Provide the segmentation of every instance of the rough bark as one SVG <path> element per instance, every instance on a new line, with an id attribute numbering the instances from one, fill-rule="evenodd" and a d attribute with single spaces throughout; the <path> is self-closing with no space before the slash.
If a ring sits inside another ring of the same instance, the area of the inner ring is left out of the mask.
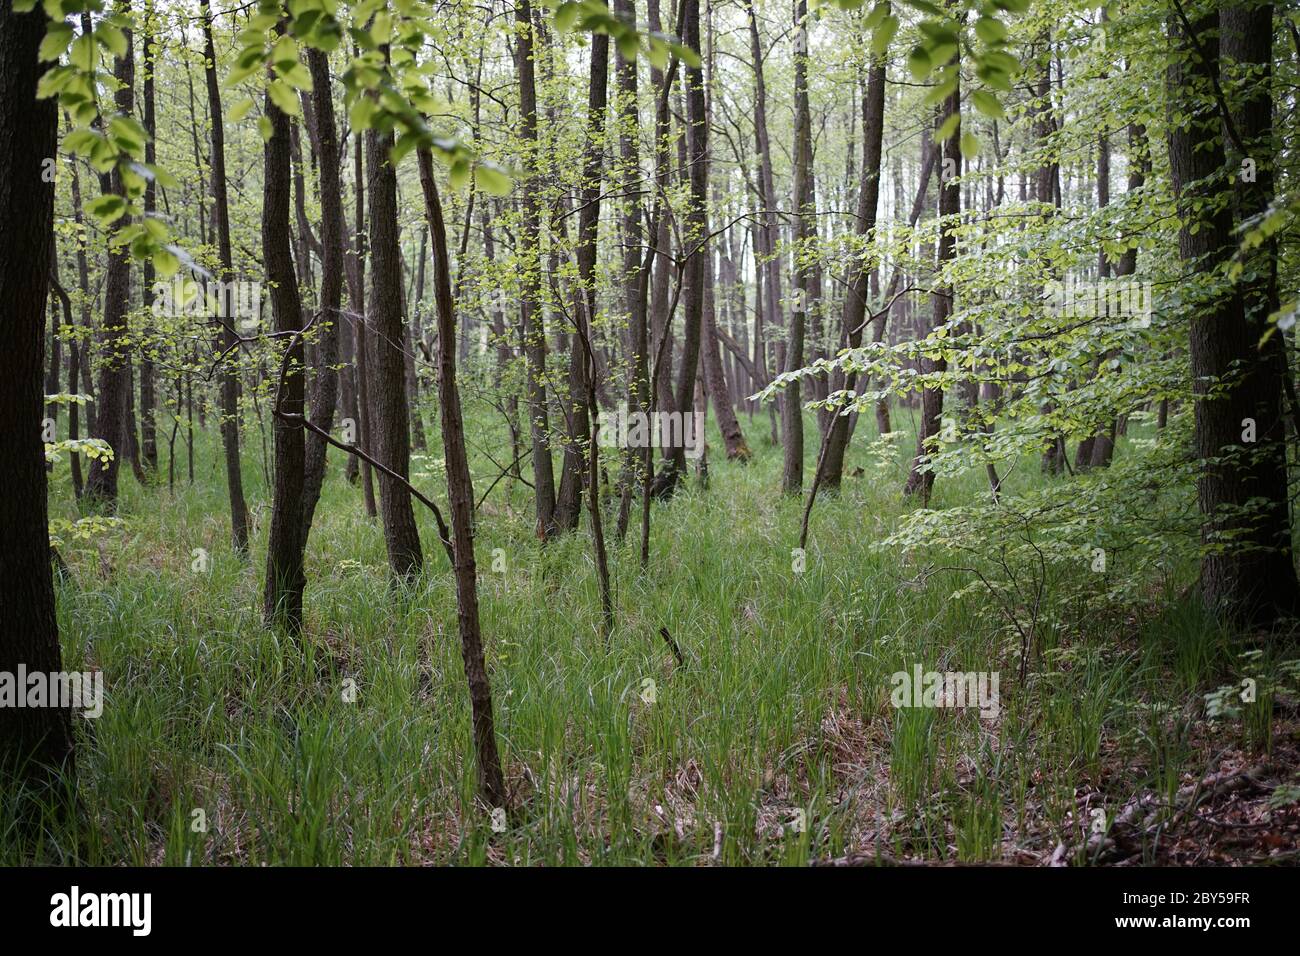
<path id="1" fill-rule="evenodd" d="M 264 616 L 268 626 L 282 627 L 291 634 L 300 633 L 303 623 L 304 561 L 303 506 L 305 438 L 302 426 L 276 416 L 273 421 L 274 463 L 272 514 L 267 547 Z M 291 252 L 290 217 L 290 119 L 267 97 L 265 103 L 266 116 L 271 120 L 272 136 L 264 145 L 264 174 L 262 239 L 275 333 L 288 346 L 290 336 L 303 328 L 301 305 Z M 284 415 L 301 417 L 304 410 L 304 351 L 300 337 L 294 337 L 289 351 L 287 373 L 277 384 L 276 409 Z"/>
<path id="2" fill-rule="evenodd" d="M 5 530 L 0 545 L 0 670 L 15 674 L 19 667 L 49 673 L 62 670 L 47 521 L 47 486 L 41 430 L 44 317 L 53 242 L 54 184 L 42 180 L 45 158 L 56 155 L 57 112 L 54 99 L 36 100 L 36 87 L 42 71 L 36 56 L 48 22 L 43 10 L 15 14 L 12 0 L 0 0 L 0 296 L 6 315 L 0 323 L 0 353 L 6 357 L 6 371 L 0 378 L 0 438 L 7 453 L 0 457 L 0 476 L 6 493 L 0 496 L 0 526 Z M 20 784 L 43 786 L 73 779 L 74 757 L 70 710 L 53 707 L 0 707 L 0 779 L 8 795 Z"/>
<path id="3" fill-rule="evenodd" d="M 321 210 L 320 240 L 322 251 L 319 334 L 311 400 L 310 420 L 326 433 L 331 430 L 338 397 L 339 381 L 338 371 L 340 330 L 343 320 L 341 306 L 344 265 L 343 236 L 344 229 L 339 148 L 333 106 L 328 58 L 322 50 L 308 50 L 307 58 L 313 81 L 313 117 L 315 126 L 313 142 L 317 151 Z M 325 475 L 327 442 L 313 431 L 306 438 L 303 503 L 304 536 L 309 534 Z"/>

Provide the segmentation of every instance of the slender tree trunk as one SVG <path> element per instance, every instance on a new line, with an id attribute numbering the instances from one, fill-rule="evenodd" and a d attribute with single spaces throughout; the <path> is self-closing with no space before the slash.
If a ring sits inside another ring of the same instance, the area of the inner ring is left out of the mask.
<path id="1" fill-rule="evenodd" d="M 531 4 L 528 0 L 518 0 L 515 6 L 517 31 L 515 57 L 520 89 L 520 135 L 526 180 L 522 184 L 523 217 L 520 240 L 523 291 L 520 306 L 521 335 L 526 364 L 528 410 L 532 440 L 536 521 L 536 534 L 544 541 L 553 537 L 557 530 L 555 519 L 556 492 L 549 438 L 550 431 L 545 379 L 547 347 L 540 305 L 540 216 L 537 175 L 539 166 L 534 45 Z"/>
<path id="2" fill-rule="evenodd" d="M 462 411 L 456 383 L 456 321 L 452 294 L 447 236 L 439 197 L 433 174 L 431 153 L 419 150 L 418 157 L 426 211 L 433 242 L 439 374 L 438 381 L 444 451 L 447 467 L 459 632 L 465 673 L 469 689 L 480 795 L 491 807 L 505 806 L 508 797 L 496 741 L 491 693 L 481 638 L 473 530 L 474 498 L 466 452 Z"/>
<path id="3" fill-rule="evenodd" d="M 857 235 L 867 238 L 874 237 L 878 212 L 883 134 L 884 96 L 886 77 L 885 65 L 877 60 L 869 69 L 862 102 L 863 134 L 863 156 L 856 214 Z M 844 458 L 850 436 L 850 415 L 836 413 L 832 419 L 823 440 L 823 446 L 804 515 L 800 547 L 805 546 L 809 514 L 820 487 L 836 490 L 841 486 Z M 863 259 L 853 274 L 845 295 L 842 311 L 840 342 L 843 347 L 856 348 L 860 346 L 867 319 L 866 303 L 869 292 L 870 271 L 867 259 Z M 832 391 L 844 390 L 852 392 L 856 384 L 856 375 L 836 371 L 831 383 Z M 928 181 L 928 169 L 923 175 L 918 199 L 924 197 Z"/>
<path id="4" fill-rule="evenodd" d="M 937 267 L 939 273 L 956 255 L 955 241 L 956 219 L 960 212 L 960 189 L 956 180 L 961 176 L 960 127 L 959 121 L 942 144 L 941 169 L 938 210 L 940 221 Z M 927 467 L 930 451 L 941 430 L 944 394 L 941 387 L 925 387 L 922 394 L 922 413 L 918 433 L 917 450 L 905 486 L 905 494 L 918 496 L 923 505 L 928 505 L 933 487 L 935 473 Z M 946 324 L 953 310 L 953 287 L 940 285 L 936 275 L 936 288 L 932 295 L 933 317 L 932 331 Z M 926 375 L 942 374 L 948 368 L 945 358 L 922 358 L 921 372 Z M 944 102 L 943 122 L 960 113 L 960 90 L 956 89 Z"/>
<path id="5" fill-rule="evenodd" d="M 808 58 L 807 0 L 795 0 L 795 51 L 794 62 L 795 118 L 794 194 L 795 212 L 795 237 L 794 302 L 791 310 L 786 364 L 783 370 L 788 374 L 803 367 L 806 318 L 809 306 L 810 269 L 801 263 L 806 254 L 805 245 L 816 236 L 815 214 L 812 175 L 812 144 L 807 72 Z M 798 494 L 802 491 L 804 449 L 802 383 L 794 377 L 785 388 L 782 425 L 784 444 L 782 491 L 787 494 Z"/>
<path id="6" fill-rule="evenodd" d="M 143 467 L 150 474 L 157 473 L 158 458 L 155 415 L 157 403 L 153 346 L 146 341 L 140 355 L 139 409 L 140 449 Z M 147 136 L 145 148 L 145 163 L 152 165 L 156 163 L 155 47 L 157 40 L 155 33 L 155 13 L 150 4 L 143 17 L 142 45 L 144 74 L 143 81 L 143 123 Z M 155 271 L 151 259 L 143 264 L 144 299 L 147 306 L 152 306 Z M 144 210 L 147 217 L 156 211 L 156 183 L 151 177 L 147 181 L 144 196 Z"/>
<path id="7" fill-rule="evenodd" d="M 635 193 L 641 175 L 638 146 L 639 126 L 637 60 L 625 58 L 620 50 L 616 50 L 617 117 L 623 193 L 621 228 L 623 240 L 623 306 L 628 316 L 629 369 L 627 399 L 628 410 L 645 414 L 650 408 L 648 358 L 649 349 L 646 300 L 642 293 L 641 250 L 642 233 L 640 200 Z M 638 449 L 629 448 L 624 451 L 622 489 L 616 534 L 619 543 L 624 540 L 630 520 L 632 499 L 641 475 L 641 455 Z M 615 13 L 635 22 L 635 0 L 615 0 Z"/>
<path id="8" fill-rule="evenodd" d="M 366 190 L 363 159 L 364 137 L 358 132 L 354 138 L 354 186 L 356 193 L 356 226 L 355 287 L 349 290 L 356 316 L 353 320 L 353 335 L 356 369 L 358 412 L 356 423 L 362 448 L 373 458 L 377 451 L 374 435 L 375 418 L 370 393 L 370 364 L 374 351 L 373 337 L 366 298 L 366 261 L 369 243 L 367 231 L 365 203 Z M 361 467 L 366 513 L 372 519 L 379 515 L 374 489 L 373 469 L 367 460 Z"/>
<path id="9" fill-rule="evenodd" d="M 366 132 L 368 187 L 370 198 L 370 236 L 371 282 L 368 324 L 373 328 L 375 345 L 374 375 L 369 384 L 374 407 L 377 459 L 403 479 L 409 476 L 410 432 L 405 385 L 405 364 L 401 347 L 403 341 L 402 278 L 397 213 L 397 176 L 390 154 L 395 138 L 372 129 Z M 406 485 L 381 471 L 378 480 L 382 520 L 390 567 L 396 578 L 406 580 L 418 575 L 424 560 L 409 490 Z M 445 346 L 454 349 L 454 341 Z"/>
<path id="10" fill-rule="evenodd" d="M 272 133 L 264 148 L 264 179 L 262 225 L 262 238 L 275 332 L 289 349 L 287 373 L 277 382 L 276 410 L 285 415 L 302 417 L 305 403 L 303 373 L 305 358 L 301 338 L 288 338 L 303 327 L 301 305 L 291 252 L 290 217 L 291 194 L 290 119 L 267 96 L 264 110 L 271 123 Z M 294 636 L 302 630 L 305 580 L 303 505 L 305 454 L 304 428 L 277 415 L 273 418 L 274 468 L 272 515 L 267 547 L 264 614 L 268 626 L 282 627 Z"/>
<path id="11" fill-rule="evenodd" d="M 343 319 L 341 308 L 344 261 L 343 240 L 344 226 L 339 148 L 333 106 L 328 57 L 323 51 L 313 49 L 306 52 L 313 83 L 314 144 L 317 150 L 321 209 L 321 236 L 322 258 L 320 304 L 322 326 L 317 349 L 317 360 L 312 390 L 310 420 L 325 433 L 331 430 L 338 397 L 339 379 L 338 371 L 340 330 Z M 304 547 L 309 534 L 325 475 L 327 442 L 313 431 L 306 438 L 303 502 Z"/>
<path id="12" fill-rule="evenodd" d="M 779 248 L 778 206 L 767 117 L 767 102 L 762 43 L 753 0 L 746 0 L 755 84 L 754 126 L 759 165 L 760 214 L 755 244 L 756 260 L 763 272 L 762 283 L 764 297 L 763 321 L 781 335 L 782 320 L 781 267 Z M 768 367 L 762 337 L 756 336 L 756 366 L 764 370 Z M 776 349 L 776 369 L 785 370 L 785 342 L 778 338 Z M 777 438 L 775 424 L 773 428 L 774 442 Z M 783 408 L 787 399 L 782 395 Z"/>
<path id="13" fill-rule="evenodd" d="M 1146 145 L 1146 127 L 1134 122 L 1128 129 L 1128 171 L 1127 189 L 1130 195 L 1143 188 L 1150 163 L 1150 155 Z M 1110 465 L 1113 457 L 1117 425 L 1117 420 L 1113 416 L 1108 424 L 1099 430 L 1094 437 L 1090 463 L 1091 467 L 1105 467 Z M 1115 266 L 1115 276 L 1120 277 L 1132 276 L 1136 272 L 1137 249 L 1130 247 L 1123 252 Z M 1118 353 L 1110 352 L 1106 358 L 1113 358 Z"/>
<path id="14" fill-rule="evenodd" d="M 609 37 L 605 33 L 592 36 L 587 129 L 576 254 L 579 288 L 575 297 L 579 314 L 573 320 L 592 330 L 596 313 L 595 273 L 601 194 L 601 172 L 604 160 L 605 113 L 607 104 Z M 578 526 L 581 508 L 582 488 L 587 476 L 585 466 L 591 422 L 587 407 L 589 363 L 581 343 L 575 340 L 571 346 L 567 424 L 568 436 L 564 451 L 562 472 L 555 510 L 555 524 L 560 531 L 572 531 Z"/>
<path id="15" fill-rule="evenodd" d="M 98 462 L 90 468 L 86 488 L 86 496 L 94 506 L 115 512 L 118 501 L 118 478 L 122 458 L 130 454 L 128 427 L 128 402 L 130 386 L 130 367 L 127 349 L 130 282 L 130 251 L 125 245 L 113 251 L 110 244 L 105 280 L 105 298 L 101 345 L 102 352 L 95 437 L 106 442 L 114 451 L 114 457 L 106 462 Z M 134 44 L 129 31 L 125 31 L 127 38 L 126 53 L 117 58 L 114 75 L 119 85 L 114 95 L 114 105 L 117 113 L 130 115 L 134 107 Z M 116 167 L 100 180 L 106 194 L 125 195 L 121 173 Z M 123 216 L 115 223 L 114 232 L 119 232 L 129 225 L 129 217 Z"/>
<path id="16" fill-rule="evenodd" d="M 248 512 L 243 490 L 239 427 L 240 380 L 237 349 L 238 335 L 233 325 L 234 317 L 228 314 L 216 336 L 222 351 L 230 353 L 220 372 L 221 430 L 231 515 L 233 547 L 241 554 L 248 551 L 249 531 Z M 205 52 L 205 75 L 212 125 L 211 160 L 214 207 L 214 223 L 221 269 L 220 281 L 228 283 L 234 280 L 221 99 L 212 31 L 212 19 L 208 0 L 200 0 Z"/>

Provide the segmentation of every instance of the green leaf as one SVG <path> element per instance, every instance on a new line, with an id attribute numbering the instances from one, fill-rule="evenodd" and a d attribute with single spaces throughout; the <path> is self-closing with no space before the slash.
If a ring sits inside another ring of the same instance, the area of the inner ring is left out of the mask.
<path id="1" fill-rule="evenodd" d="M 267 92 L 274 105 L 287 115 L 297 117 L 301 115 L 301 106 L 296 92 L 287 84 L 280 80 L 276 80 L 268 85 Z"/>
<path id="2" fill-rule="evenodd" d="M 264 142 L 269 142 L 274 134 L 273 124 L 267 115 L 258 118 L 258 126 L 259 132 Z"/>
<path id="3" fill-rule="evenodd" d="M 97 41 L 116 56 L 125 56 L 128 50 L 126 35 L 116 27 L 102 21 L 95 27 L 94 36 Z"/>
<path id="4" fill-rule="evenodd" d="M 995 95 L 983 90 L 972 91 L 971 97 L 973 104 L 980 113 L 991 118 L 1005 118 L 1005 111 Z"/>
<path id="5" fill-rule="evenodd" d="M 479 188 L 493 196 L 505 196 L 509 194 L 512 188 L 511 178 L 500 168 L 490 163 L 480 163 L 474 170 L 475 183 Z"/>
<path id="6" fill-rule="evenodd" d="M 60 57 L 67 48 L 73 37 L 73 29 L 70 23 L 52 22 L 49 27 L 39 49 L 39 57 L 42 62 L 55 61 Z"/>
<path id="7" fill-rule="evenodd" d="M 980 39 L 987 44 L 1003 43 L 1007 37 L 1007 29 L 1000 21 L 993 17 L 987 16 L 982 16 L 975 22 L 975 32 Z"/>
<path id="8" fill-rule="evenodd" d="M 960 138 L 959 147 L 962 157 L 966 159 L 973 159 L 979 154 L 981 146 L 980 142 L 974 134 L 969 132 L 964 132 Z"/>
<path id="9" fill-rule="evenodd" d="M 86 206 L 87 212 L 98 220 L 101 226 L 109 225 L 118 219 L 126 212 L 127 204 L 124 197 L 114 194 L 105 194 L 92 199 Z"/>
<path id="10" fill-rule="evenodd" d="M 93 35 L 82 35 L 71 44 L 70 61 L 73 66 L 84 72 L 90 72 L 94 70 L 97 64 L 96 45 Z"/>
<path id="11" fill-rule="evenodd" d="M 908 68 L 913 78 L 919 81 L 924 80 L 929 74 L 931 70 L 931 62 L 929 52 L 923 47 L 916 45 L 908 55 Z"/>
<path id="12" fill-rule="evenodd" d="M 553 22 L 557 32 L 565 33 L 571 30 L 580 10 L 578 2 L 563 2 L 556 10 L 553 16 Z"/>
<path id="13" fill-rule="evenodd" d="M 871 43 L 871 53 L 878 55 L 884 54 L 898 31 L 900 26 L 899 18 L 891 15 L 884 18 L 874 32 Z"/>
<path id="14" fill-rule="evenodd" d="M 155 269 L 161 278 L 169 278 L 178 272 L 180 264 L 176 256 L 163 247 L 153 252 L 152 261 Z"/>
<path id="15" fill-rule="evenodd" d="M 254 105 L 254 102 L 251 97 L 245 97 L 239 101 L 231 108 L 227 112 L 227 119 L 233 123 L 238 123 L 250 112 Z"/>
<path id="16" fill-rule="evenodd" d="M 954 113 L 946 118 L 933 137 L 934 142 L 940 143 L 948 139 L 955 133 L 959 126 L 961 117 L 959 113 Z"/>

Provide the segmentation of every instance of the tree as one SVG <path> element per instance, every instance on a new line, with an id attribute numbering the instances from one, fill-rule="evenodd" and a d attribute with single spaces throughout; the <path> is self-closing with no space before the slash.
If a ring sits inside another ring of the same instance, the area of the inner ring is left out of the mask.
<path id="1" fill-rule="evenodd" d="M 330 432 L 339 395 L 339 341 L 342 321 L 341 303 L 344 265 L 344 219 L 339 147 L 333 107 L 328 56 L 321 50 L 311 49 L 307 54 L 313 85 L 314 148 L 318 159 L 320 179 L 322 268 L 320 300 L 322 327 L 318 344 L 316 366 L 311 397 L 310 419 L 323 431 Z M 325 476 L 327 442 L 315 431 L 307 437 L 304 479 L 304 529 L 309 533 Z"/>
<path id="2" fill-rule="evenodd" d="M 403 351 L 402 270 L 397 219 L 397 179 L 395 163 L 391 157 L 394 140 L 392 134 L 373 129 L 366 131 L 366 159 L 370 200 L 369 246 L 371 266 L 370 297 L 366 320 L 375 335 L 374 374 L 369 384 L 374 415 L 377 458 L 404 480 L 410 476 L 410 436 Z M 418 576 L 423 563 L 423 556 L 409 490 L 404 482 L 382 472 L 378 479 L 381 515 L 390 567 L 396 577 L 404 580 Z"/>
<path id="3" fill-rule="evenodd" d="M 274 475 L 271 525 L 268 538 L 264 606 L 264 616 L 268 626 L 280 626 L 292 635 L 302 631 L 305 581 L 304 558 L 305 543 L 303 501 L 305 457 L 305 438 L 301 426 L 280 416 L 303 416 L 305 351 L 298 333 L 302 330 L 302 310 L 291 251 L 289 226 L 291 174 L 290 161 L 290 119 L 268 95 L 264 105 L 272 131 L 264 146 L 264 180 L 262 218 L 262 238 L 274 325 L 273 334 L 287 347 L 275 394 L 274 445 Z"/>
<path id="4" fill-rule="evenodd" d="M 955 233 L 960 212 L 961 193 L 958 181 L 962 170 L 960 112 L 960 89 L 958 85 L 944 101 L 940 132 L 948 131 L 942 142 L 940 185 L 938 207 L 940 226 L 937 265 L 939 273 L 956 257 Z M 934 484 L 934 473 L 928 462 L 934 444 L 941 434 L 944 394 L 941 385 L 925 386 L 922 395 L 922 411 L 917 441 L 917 449 L 905 486 L 905 494 L 918 496 L 923 505 L 928 504 Z M 933 315 L 930 332 L 944 327 L 952 314 L 954 290 L 951 285 L 938 284 L 931 296 Z M 934 357 L 927 354 L 922 360 L 922 374 L 929 376 L 943 375 L 947 368 L 947 360 L 941 355 Z"/>
<path id="5" fill-rule="evenodd" d="M 515 59 L 520 93 L 519 126 L 523 166 L 528 176 L 522 184 L 522 216 L 520 244 L 522 295 L 520 303 L 520 329 L 526 364 L 527 383 L 526 388 L 532 447 L 537 536 L 545 541 L 556 533 L 555 511 L 556 499 L 553 467 L 549 443 L 549 420 L 545 382 L 547 350 L 540 306 L 540 213 L 536 178 L 538 161 L 537 104 L 531 3 L 521 0 L 515 5 L 516 31 Z"/>
<path id="6" fill-rule="evenodd" d="M 1244 144 L 1233 117 L 1220 112 L 1214 92 L 1220 63 L 1220 11 L 1210 7 L 1184 15 L 1181 5 L 1170 21 L 1171 59 L 1166 81 L 1171 111 L 1168 158 L 1180 216 L 1179 253 L 1185 268 L 1200 280 L 1191 318 L 1189 345 L 1195 396 L 1195 454 L 1201 463 L 1196 484 L 1202 524 L 1201 594 L 1207 606 L 1223 616 L 1255 624 L 1265 624 L 1300 607 L 1300 593 L 1290 553 L 1291 532 L 1283 435 L 1281 378 L 1268 352 L 1259 348 L 1266 325 L 1265 307 L 1257 300 L 1247 309 L 1240 289 L 1223 287 L 1222 271 L 1233 252 L 1233 215 L 1223 171 L 1228 168 L 1221 132 L 1226 123 L 1228 138 L 1240 150 Z M 1258 62 L 1258 47 L 1246 37 L 1253 29 L 1234 17 L 1232 46 L 1248 62 Z M 1248 129 L 1263 135 L 1264 125 L 1256 121 Z"/>
<path id="7" fill-rule="evenodd" d="M 45 461 L 41 436 L 44 318 L 53 240 L 54 185 L 43 176 L 47 158 L 55 156 L 57 115 L 54 101 L 35 97 L 41 70 L 37 54 L 48 23 L 44 11 L 16 13 L 13 0 L 0 0 L 0 300 L 5 303 L 6 318 L 0 322 L 0 353 L 6 357 L 6 373 L 0 377 L 0 437 L 7 451 L 0 465 L 6 493 L 0 496 L 0 522 L 6 531 L 0 549 L 0 671 L 15 675 L 21 665 L 31 672 L 55 673 L 62 670 L 49 539 Z M 23 781 L 43 787 L 75 772 L 70 710 L 60 707 L 0 707 L 0 775 L 6 781 Z"/>
<path id="8" fill-rule="evenodd" d="M 480 794 L 493 807 L 505 806 L 508 797 L 497 747 L 490 686 L 483 653 L 477 597 L 477 576 L 473 545 L 473 491 L 465 447 L 463 417 L 456 382 L 456 323 L 451 285 L 447 235 L 429 151 L 421 149 L 418 156 L 427 217 L 433 242 L 435 303 L 438 327 L 439 392 L 452 524 L 452 548 L 458 611 L 458 623 L 465 673 L 469 685 Z"/>
<path id="9" fill-rule="evenodd" d="M 239 427 L 240 388 L 237 361 L 238 333 L 231 323 L 232 317 L 228 314 L 216 334 L 222 350 L 230 355 L 220 371 L 221 432 L 231 516 L 232 540 L 236 551 L 242 553 L 248 550 L 249 531 L 248 512 L 243 490 Z M 216 234 L 221 282 L 230 283 L 234 278 L 225 154 L 223 114 L 209 0 L 200 0 L 204 43 L 206 89 L 212 118 L 211 149 L 214 230 Z"/>
<path id="10" fill-rule="evenodd" d="M 131 253 L 127 245 L 110 243 L 105 280 L 104 312 L 101 336 L 102 357 L 97 391 L 98 405 L 92 436 L 107 443 L 114 451 L 114 456 L 91 467 L 84 495 L 93 504 L 111 512 L 117 509 L 119 467 L 122 456 L 129 453 L 132 439 L 128 431 L 128 402 L 131 386 L 130 354 L 127 350 L 130 285 Z M 113 96 L 117 114 L 130 115 L 134 106 L 134 45 L 129 31 L 125 31 L 126 48 L 116 59 L 114 77 L 118 85 Z M 101 175 L 102 196 L 116 203 L 124 203 L 126 194 L 121 167 L 115 164 L 109 173 Z M 117 220 L 116 230 L 122 231 L 129 224 L 125 215 Z"/>

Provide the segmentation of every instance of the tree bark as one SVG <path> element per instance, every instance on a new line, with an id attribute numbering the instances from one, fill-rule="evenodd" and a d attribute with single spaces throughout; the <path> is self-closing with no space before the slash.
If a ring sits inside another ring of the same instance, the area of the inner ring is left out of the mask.
<path id="1" fill-rule="evenodd" d="M 117 509 L 119 471 L 122 458 L 130 454 L 128 427 L 128 401 L 130 385 L 130 368 L 126 342 L 128 335 L 127 319 L 130 289 L 130 251 L 125 245 L 114 250 L 110 247 L 105 278 L 105 297 L 101 344 L 102 352 L 95 437 L 104 441 L 113 449 L 114 457 L 107 462 L 98 462 L 90 468 L 86 486 L 86 497 L 92 505 L 111 512 Z M 116 59 L 114 75 L 119 85 L 113 96 L 117 113 L 130 114 L 134 106 L 134 45 L 131 31 L 125 31 L 127 42 L 126 53 Z M 106 194 L 125 195 L 120 169 L 115 167 L 100 183 L 107 185 Z M 114 232 L 119 232 L 129 224 L 129 217 L 123 215 L 114 225 Z"/>
<path id="2" fill-rule="evenodd" d="M 519 136 L 523 145 L 523 163 L 526 178 L 522 185 L 523 220 L 521 225 L 522 293 L 520 308 L 521 335 L 526 364 L 527 402 L 532 442 L 537 536 L 544 541 L 553 537 L 557 529 L 555 521 L 556 494 L 553 466 L 549 442 L 549 418 L 545 383 L 547 347 L 540 306 L 540 212 L 538 195 L 538 153 L 537 110 L 532 13 L 530 0 L 519 0 L 515 7 L 517 34 L 515 53 L 520 92 L 520 119 Z"/>
<path id="3" fill-rule="evenodd" d="M 435 299 L 438 331 L 439 394 L 444 450 L 447 467 L 459 630 L 464 668 L 469 689 L 480 795 L 492 807 L 506 806 L 507 795 L 495 734 L 492 698 L 481 639 L 473 533 L 474 496 L 466 453 L 462 411 L 456 384 L 456 323 L 451 285 L 447 235 L 429 151 L 419 150 L 418 159 L 426 212 L 433 242 Z"/>
<path id="4" fill-rule="evenodd" d="M 240 390 L 238 357 L 235 347 L 239 337 L 233 326 L 234 318 L 227 316 L 217 334 L 221 351 L 230 353 L 220 372 L 221 432 L 232 523 L 232 539 L 235 550 L 242 554 L 248 551 L 249 531 L 248 511 L 243 489 L 240 453 L 239 417 Z M 205 75 L 212 125 L 211 159 L 214 208 L 213 215 L 221 269 L 220 280 L 228 283 L 234 279 L 224 142 L 223 116 L 209 0 L 200 0 L 205 53 Z"/>
<path id="5" fill-rule="evenodd" d="M 960 212 L 960 188 L 957 182 L 962 170 L 962 160 L 959 147 L 960 127 L 959 121 L 942 144 L 938 213 L 940 220 L 937 263 L 937 272 L 941 273 L 946 264 L 955 258 L 955 221 Z M 904 489 L 906 495 L 918 497 L 923 505 L 928 505 L 934 484 L 934 472 L 927 467 L 931 446 L 941 431 L 944 394 L 941 387 L 924 387 L 922 394 L 922 413 L 918 432 L 917 449 Z M 953 310 L 953 287 L 938 285 L 941 280 L 936 274 L 936 287 L 932 295 L 933 318 L 931 327 L 926 334 L 946 324 Z M 946 359 L 925 357 L 921 363 L 922 374 L 929 375 L 943 374 L 947 367 Z M 942 114 L 944 122 L 960 112 L 960 91 L 958 87 L 945 101 Z"/>
<path id="6" fill-rule="evenodd" d="M 273 420 L 274 466 L 272 515 L 267 547 L 264 616 L 268 626 L 282 627 L 293 636 L 299 633 L 303 625 L 304 562 L 303 503 L 305 455 L 305 437 L 303 428 L 276 415 Z M 262 239 L 276 336 L 286 339 L 303 327 L 301 306 L 291 250 L 290 222 L 291 188 L 290 147 L 290 119 L 266 96 L 265 112 L 271 123 L 272 135 L 264 147 L 264 179 L 262 225 Z M 285 342 L 289 349 L 287 373 L 278 384 L 275 400 L 278 413 L 301 417 L 304 410 L 304 350 L 300 336 Z"/>
<path id="7" fill-rule="evenodd" d="M 318 341 L 316 366 L 312 390 L 310 420 L 326 433 L 331 430 L 338 397 L 339 381 L 338 371 L 342 289 L 344 267 L 343 236 L 344 226 L 339 148 L 333 106 L 328 57 L 323 51 L 312 49 L 306 53 L 313 84 L 314 142 L 318 157 L 321 212 L 320 239 L 322 250 L 320 305 L 321 334 Z M 304 546 L 311 527 L 325 476 L 327 443 L 319 434 L 312 432 L 306 437 L 303 502 Z"/>
<path id="8" fill-rule="evenodd" d="M 41 70 L 37 53 L 48 23 L 43 10 L 15 14 L 12 0 L 0 0 L 0 302 L 4 302 L 5 318 L 0 323 L 0 353 L 6 357 L 5 375 L 0 375 L 0 441 L 7 452 L 0 459 L 0 476 L 6 493 L 0 496 L 0 526 L 5 530 L 0 545 L 0 671 L 58 672 L 62 670 L 47 520 L 47 483 L 41 434 L 44 317 L 53 242 L 54 184 L 43 180 L 44 162 L 56 154 L 57 101 L 35 98 Z M 4 707 L 0 709 L 0 779 L 8 793 L 25 784 L 58 792 L 60 782 L 76 779 L 70 710 L 56 707 Z"/>
<path id="9" fill-rule="evenodd" d="M 397 214 L 397 175 L 390 154 L 394 141 L 393 135 L 372 129 L 366 132 L 368 187 L 370 198 L 370 222 L 369 237 L 371 277 L 368 323 L 374 332 L 375 354 L 369 389 L 374 408 L 377 459 L 404 479 L 409 477 L 410 433 L 405 385 L 405 363 L 401 347 L 403 340 L 402 279 Z M 397 579 L 411 579 L 420 573 L 423 557 L 409 490 L 405 484 L 381 472 L 378 478 L 380 508 L 390 567 Z"/>
<path id="10" fill-rule="evenodd" d="M 1296 610 L 1300 591 L 1291 558 L 1291 527 L 1288 507 L 1281 378 L 1267 351 L 1259 348 L 1268 312 L 1249 285 L 1244 298 L 1240 289 L 1219 289 L 1193 306 L 1189 342 L 1195 401 L 1194 453 L 1201 462 L 1197 485 L 1202 524 L 1201 594 L 1207 607 L 1221 617 L 1261 626 Z M 1179 251 L 1187 269 L 1212 275 L 1234 251 L 1232 205 L 1222 201 L 1228 185 L 1218 175 L 1226 163 L 1220 123 L 1211 90 L 1219 67 L 1221 14 L 1215 8 L 1185 23 L 1180 15 L 1171 18 L 1169 30 L 1173 48 L 1167 79 L 1171 118 L 1169 137 L 1171 175 L 1180 214 Z M 1258 25 L 1247 10 L 1226 17 L 1229 49 L 1248 62 L 1267 63 L 1270 55 L 1271 15 Z M 1268 130 L 1267 81 L 1240 111 L 1249 142 Z M 1246 204 L 1252 206 L 1268 198 L 1255 190 L 1243 191 Z M 1255 424 L 1255 442 L 1245 439 L 1248 419 Z"/>

